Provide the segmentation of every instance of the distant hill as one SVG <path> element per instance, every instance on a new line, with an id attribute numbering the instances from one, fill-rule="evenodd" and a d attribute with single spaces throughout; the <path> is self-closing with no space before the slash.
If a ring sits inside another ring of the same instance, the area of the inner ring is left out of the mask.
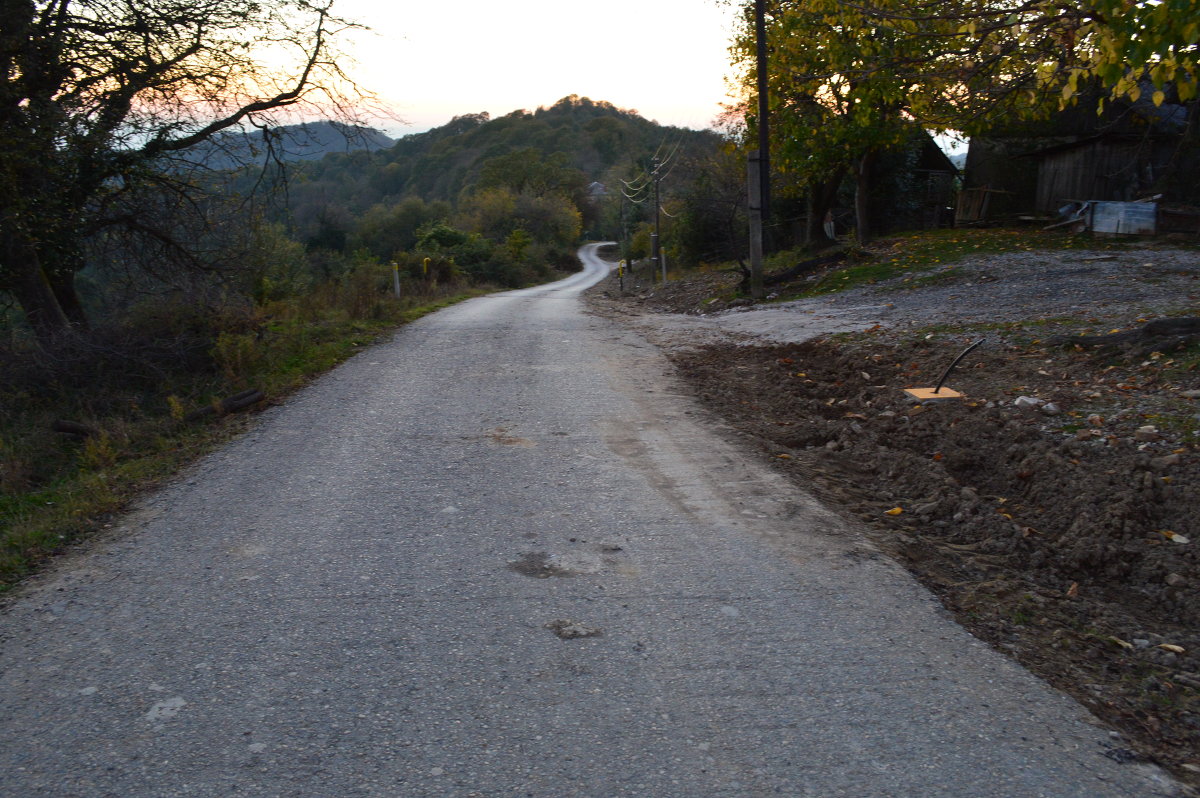
<path id="1" fill-rule="evenodd" d="M 368 127 L 346 124 L 334 121 L 318 121 L 272 129 L 269 133 L 261 130 L 221 133 L 190 151 L 194 157 L 199 157 L 208 167 L 216 169 L 229 169 L 252 164 L 262 164 L 270 157 L 286 163 L 292 163 L 317 160 L 330 154 L 381 150 L 389 148 L 395 144 L 394 140 L 380 131 Z"/>
<path id="2" fill-rule="evenodd" d="M 366 148 L 330 154 L 299 166 L 297 176 L 288 183 L 291 206 L 336 205 L 354 215 L 377 203 L 392 204 L 406 197 L 454 202 L 477 181 L 488 162 L 521 151 L 562 163 L 583 173 L 589 182 L 613 183 L 615 171 L 628 178 L 655 157 L 673 154 L 681 163 L 718 150 L 722 139 L 714 132 L 665 127 L 610 104 L 573 95 L 535 111 L 519 110 L 493 120 L 487 113 L 463 115 L 438 128 L 402 137 L 387 148 Z"/>

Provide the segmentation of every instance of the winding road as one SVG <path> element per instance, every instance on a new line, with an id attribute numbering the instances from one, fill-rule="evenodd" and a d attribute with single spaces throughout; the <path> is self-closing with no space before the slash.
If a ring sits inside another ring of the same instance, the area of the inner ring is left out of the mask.
<path id="1" fill-rule="evenodd" d="M 660 352 L 626 327 L 585 312 L 579 294 L 609 270 L 592 245 L 582 249 L 583 272 L 559 283 L 472 300 L 410 324 L 263 416 L 255 429 L 198 464 L 123 520 L 119 530 L 31 582 L 0 615 L 0 794 L 17 798 L 216 796 L 507 796 L 562 797 L 937 796 L 1164 796 L 1176 794 L 1171 781 L 1152 767 L 1121 761 L 1121 744 L 1076 705 L 960 629 L 925 590 L 835 516 L 764 467 L 674 386 Z"/>

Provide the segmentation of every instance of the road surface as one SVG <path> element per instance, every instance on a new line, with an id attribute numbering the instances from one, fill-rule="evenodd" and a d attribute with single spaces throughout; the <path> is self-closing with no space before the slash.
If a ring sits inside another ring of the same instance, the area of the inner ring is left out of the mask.
<path id="1" fill-rule="evenodd" d="M 736 796 L 1172 796 L 1173 785 L 1152 767 L 1121 762 L 1121 744 L 1081 709 L 961 630 L 912 579 L 831 514 L 747 456 L 668 380 L 659 352 L 615 323 L 583 312 L 579 293 L 608 269 L 587 246 L 584 272 L 558 284 L 475 299 L 411 324 L 265 415 L 255 428 L 143 503 L 111 537 L 34 581 L 0 617 L 0 794 L 8 796 L 329 796 L 731 797 Z"/>

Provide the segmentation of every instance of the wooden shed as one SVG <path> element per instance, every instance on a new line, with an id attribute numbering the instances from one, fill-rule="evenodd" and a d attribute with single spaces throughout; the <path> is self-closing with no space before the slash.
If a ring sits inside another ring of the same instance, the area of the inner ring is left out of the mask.
<path id="1" fill-rule="evenodd" d="M 1156 106 L 1150 98 L 1153 92 L 1149 87 L 1138 100 L 1111 100 L 1097 113 L 1104 92 L 1095 92 L 1048 120 L 1025 122 L 972 138 L 966 164 L 965 190 L 960 199 L 959 217 L 966 222 L 1031 214 L 1053 215 L 1070 201 L 1133 201 L 1160 194 L 1170 203 L 1200 203 L 1200 143 L 1195 134 L 1195 125 L 1189 125 L 1189 115 L 1197 113 L 1196 101 L 1181 103 L 1173 99 Z M 985 198 L 991 213 L 982 213 Z"/>
<path id="2" fill-rule="evenodd" d="M 1035 210 L 1042 212 L 1056 212 L 1065 202 L 1089 200 L 1116 201 L 1133 201 L 1161 191 L 1173 171 L 1179 167 L 1177 156 L 1179 136 L 1143 135 L 1102 135 L 1049 147 L 1029 154 L 1037 163 L 1037 181 Z"/>

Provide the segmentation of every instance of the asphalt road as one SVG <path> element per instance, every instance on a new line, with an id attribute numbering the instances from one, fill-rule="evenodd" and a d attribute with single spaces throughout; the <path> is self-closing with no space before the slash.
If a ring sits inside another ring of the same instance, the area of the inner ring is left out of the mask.
<path id="1" fill-rule="evenodd" d="M 0 796 L 29 796 L 521 796 L 672 797 L 761 796 L 1150 796 L 1175 794 L 1170 782 L 1152 767 L 1120 762 L 1122 745 L 1078 707 L 958 628 L 923 589 L 833 516 L 751 459 L 687 398 L 675 394 L 656 349 L 611 321 L 584 313 L 578 293 L 606 271 L 588 247 L 585 272 L 555 285 L 479 298 L 423 319 L 327 376 L 144 504 L 110 538 L 34 581 L 0 616 Z"/>

